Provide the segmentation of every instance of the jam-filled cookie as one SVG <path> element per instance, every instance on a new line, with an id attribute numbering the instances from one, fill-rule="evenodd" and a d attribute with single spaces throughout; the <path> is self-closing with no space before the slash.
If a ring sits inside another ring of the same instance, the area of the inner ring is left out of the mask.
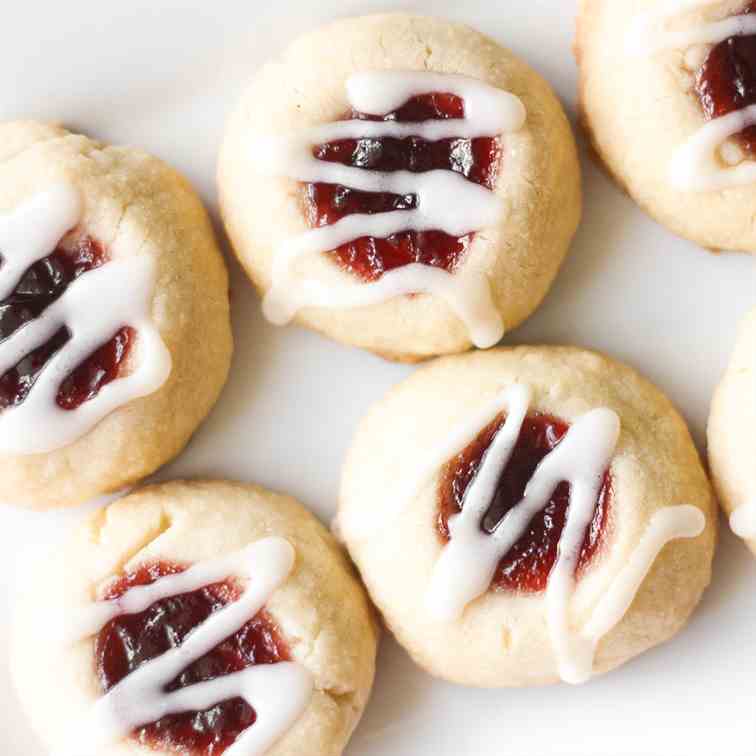
<path id="1" fill-rule="evenodd" d="M 373 679 L 377 631 L 366 596 L 343 553 L 326 529 L 294 499 L 253 486 L 223 482 L 177 482 L 145 488 L 92 515 L 66 546 L 32 572 L 16 615 L 13 638 L 13 676 L 24 707 L 44 743 L 61 756 L 118 756 L 135 753 L 194 756 L 294 756 L 339 756 L 366 705 Z"/>
<path id="2" fill-rule="evenodd" d="M 573 136 L 561 107 L 547 84 L 530 68 L 492 40 L 467 27 L 432 18 L 395 14 L 341 20 L 298 39 L 279 60 L 260 69 L 228 124 L 219 162 L 219 187 L 224 221 L 237 255 L 263 297 L 264 314 L 277 325 L 293 320 L 336 339 L 396 359 L 411 361 L 475 347 L 488 348 L 535 310 L 553 281 L 577 225 L 580 212 L 579 170 Z"/>
<path id="3" fill-rule="evenodd" d="M 631 369 L 596 354 L 572 348 L 522 347 L 444 358 L 412 375 L 373 408 L 361 425 L 345 465 L 337 526 L 373 599 L 396 636 L 419 664 L 434 674 L 459 683 L 483 686 L 510 686 L 583 681 L 614 668 L 680 631 L 709 583 L 716 531 L 716 516 L 711 489 L 684 421 L 661 393 Z"/>
<path id="4" fill-rule="evenodd" d="M 748 314 L 742 325 L 731 361 L 713 399 L 708 428 L 708 452 L 711 472 L 720 503 L 729 516 L 732 529 L 745 540 L 752 551 L 756 554 L 756 437 L 753 430 L 756 425 L 756 308 Z"/>
<path id="5" fill-rule="evenodd" d="M 580 69 L 581 102 L 586 124 L 596 148 L 615 177 L 646 211 L 677 234 L 713 249 L 733 249 L 756 253 L 756 227 L 752 221 L 756 204 L 756 3 L 744 0 L 581 0 L 576 48 Z"/>
<path id="6" fill-rule="evenodd" d="M 159 160 L 134 149 L 106 146 L 55 125 L 32 122 L 0 122 L 0 502 L 42 507 L 75 504 L 124 487 L 148 475 L 179 452 L 213 405 L 226 379 L 232 350 L 226 270 L 205 212 L 196 194 L 182 177 Z"/>

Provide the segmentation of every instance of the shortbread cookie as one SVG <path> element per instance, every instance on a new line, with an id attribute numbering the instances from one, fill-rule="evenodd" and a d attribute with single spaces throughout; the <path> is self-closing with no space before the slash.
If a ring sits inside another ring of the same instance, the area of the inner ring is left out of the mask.
<path id="1" fill-rule="evenodd" d="M 365 418 L 348 455 L 343 475 L 338 528 L 375 602 L 401 644 L 429 672 L 459 683 L 481 686 L 510 686 L 583 681 L 610 670 L 678 633 L 709 583 L 716 531 L 716 514 L 711 489 L 683 420 L 664 396 L 632 370 L 599 355 L 571 348 L 521 347 L 442 359 L 419 371 L 392 390 Z"/>
<path id="2" fill-rule="evenodd" d="M 219 161 L 219 187 L 224 223 L 239 259 L 261 293 L 266 317 L 279 325 L 293 320 L 338 340 L 407 362 L 494 344 L 538 307 L 556 274 L 578 222 L 580 211 L 579 169 L 573 137 L 563 111 L 548 85 L 530 68 L 492 40 L 467 27 L 433 18 L 395 14 L 340 20 L 298 39 L 279 60 L 260 69 L 229 121 Z"/>
<path id="3" fill-rule="evenodd" d="M 54 125 L 32 122 L 0 123 L 0 455 L 0 502 L 43 507 L 76 504 L 134 483 L 176 456 L 213 405 L 226 379 L 232 350 L 226 270 L 203 207 L 188 183 L 160 160 L 130 148 L 108 147 Z"/>
<path id="4" fill-rule="evenodd" d="M 756 308 L 746 318 L 740 330 L 736 346 L 729 365 L 713 399 L 708 428 L 708 451 L 711 472 L 720 503 L 729 516 L 732 529 L 746 541 L 750 549 L 756 554 L 756 438 L 753 431 L 756 426 Z"/>
<path id="5" fill-rule="evenodd" d="M 756 253 L 756 228 L 753 222 L 756 204 L 756 3 L 739 0 L 580 0 L 576 52 L 580 67 L 580 97 L 586 125 L 596 148 L 615 178 L 646 211 L 674 232 L 711 249 L 733 249 Z"/>
<path id="6" fill-rule="evenodd" d="M 252 486 L 225 482 L 176 482 L 146 488 L 92 515 L 66 546 L 31 572 L 15 621 L 12 659 L 14 680 L 27 713 L 44 743 L 57 754 L 81 756 L 172 755 L 227 756 L 339 756 L 367 703 L 373 679 L 377 634 L 366 597 L 346 558 L 325 528 L 293 499 Z"/>

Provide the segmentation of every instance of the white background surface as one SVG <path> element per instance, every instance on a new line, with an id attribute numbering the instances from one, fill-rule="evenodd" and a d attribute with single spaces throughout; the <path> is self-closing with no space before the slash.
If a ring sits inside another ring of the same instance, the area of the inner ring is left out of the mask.
<path id="1" fill-rule="evenodd" d="M 4 7 L 0 53 L 0 117 L 50 118 L 107 141 L 142 146 L 177 166 L 190 177 L 217 218 L 214 166 L 224 118 L 250 72 L 297 34 L 328 18 L 392 8 L 440 14 L 474 25 L 513 49 L 551 81 L 574 120 L 576 72 L 571 52 L 575 10 L 568 0 L 363 1 L 185 2 L 67 0 L 61 3 L 20 1 Z M 435 681 L 416 668 L 390 638 L 383 641 L 373 699 L 349 749 L 349 756 L 407 756 L 411 754 L 507 756 L 750 756 L 756 755 L 756 563 L 737 540 L 723 529 L 713 584 L 688 629 L 671 643 L 584 687 L 478 692 Z M 732 345 L 736 323 L 756 298 L 756 259 L 735 255 L 714 256 L 669 235 L 642 214 L 597 168 L 580 138 L 585 184 L 585 217 L 570 256 L 544 306 L 506 343 L 574 343 L 600 349 L 637 367 L 669 393 L 687 417 L 701 449 L 709 400 Z M 369 405 L 409 371 L 295 328 L 276 329 L 263 322 L 251 288 L 231 262 L 236 354 L 229 383 L 217 408 L 183 455 L 156 476 L 163 479 L 196 474 L 252 480 L 292 493 L 329 522 L 334 509 L 341 461 L 357 422 Z M 21 718 L 7 675 L 8 598 L 23 587 L 25 560 L 44 557 L 80 513 L 35 515 L 8 508 L 0 511 L 0 755 L 41 756 L 43 752 Z"/>

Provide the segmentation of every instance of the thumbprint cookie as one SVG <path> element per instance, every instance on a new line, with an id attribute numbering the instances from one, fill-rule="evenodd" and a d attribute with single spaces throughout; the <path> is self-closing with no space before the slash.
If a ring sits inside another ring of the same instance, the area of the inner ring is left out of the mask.
<path id="1" fill-rule="evenodd" d="M 345 463 L 337 527 L 373 599 L 399 641 L 428 672 L 455 682 L 486 687 L 538 685 L 561 681 L 578 684 L 610 670 L 676 634 L 686 622 L 709 582 L 716 532 L 716 513 L 710 486 L 684 422 L 663 394 L 631 369 L 596 354 L 574 348 L 522 347 L 444 358 L 420 370 L 392 390 L 363 420 Z"/>
<path id="2" fill-rule="evenodd" d="M 732 530 L 745 540 L 752 551 L 756 554 L 756 441 L 753 430 L 756 425 L 756 308 L 749 313 L 741 327 L 732 358 L 713 399 L 708 428 L 708 450 L 711 473 L 720 503 L 729 516 Z"/>
<path id="3" fill-rule="evenodd" d="M 226 270 L 205 212 L 196 194 L 182 177 L 159 160 L 135 149 L 106 146 L 55 125 L 32 122 L 0 122 L 0 502 L 40 507 L 71 505 L 129 486 L 152 472 L 179 453 L 214 403 L 226 379 L 232 347 Z"/>
<path id="4" fill-rule="evenodd" d="M 328 531 L 295 500 L 251 485 L 200 481 L 149 486 L 92 515 L 67 544 L 32 572 L 16 615 L 13 637 L 13 673 L 18 693 L 36 731 L 56 756 L 120 756 L 134 753 L 194 756 L 340 756 L 361 715 L 372 685 L 378 632 L 366 597 L 346 558 Z"/>
<path id="5" fill-rule="evenodd" d="M 428 17 L 391 14 L 340 20 L 296 40 L 280 58 L 259 70 L 229 121 L 219 159 L 219 189 L 224 222 L 236 254 L 262 296 L 265 316 L 276 325 L 295 321 L 333 338 L 397 360 L 416 361 L 436 355 L 492 346 L 536 309 L 553 281 L 576 228 L 580 213 L 579 169 L 572 132 L 559 102 L 542 78 L 496 42 L 467 27 Z"/>
<path id="6" fill-rule="evenodd" d="M 580 67 L 580 99 L 585 122 L 597 151 L 617 180 L 646 211 L 675 233 L 712 249 L 731 249 L 756 253 L 756 228 L 752 222 L 756 204 L 756 1 L 734 0 L 580 0 L 576 53 Z"/>

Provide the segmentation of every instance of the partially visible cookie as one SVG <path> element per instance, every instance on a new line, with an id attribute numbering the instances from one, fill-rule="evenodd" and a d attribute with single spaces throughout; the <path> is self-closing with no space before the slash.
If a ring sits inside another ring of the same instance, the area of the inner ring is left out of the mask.
<path id="1" fill-rule="evenodd" d="M 753 430 L 756 426 L 756 308 L 745 318 L 740 328 L 736 345 L 729 364 L 713 398 L 708 427 L 708 450 L 710 469 L 720 503 L 729 516 L 732 529 L 745 540 L 751 550 L 756 554 L 756 435 Z"/>
<path id="2" fill-rule="evenodd" d="M 132 148 L 107 146 L 52 124 L 20 121 L 0 123 L 0 456 L 0 501 L 39 507 L 76 504 L 138 482 L 179 453 L 213 405 L 227 377 L 232 347 L 229 313 L 227 273 L 204 208 L 187 181 L 162 161 Z"/>
<path id="3" fill-rule="evenodd" d="M 344 554 L 324 527 L 292 498 L 241 483 L 196 481 L 149 486 L 92 515 L 65 546 L 30 572 L 15 618 L 12 656 L 14 681 L 31 722 L 47 746 L 64 755 L 99 756 L 242 753 L 275 756 L 340 756 L 364 709 L 373 681 L 377 634 L 367 599 Z"/>
<path id="4" fill-rule="evenodd" d="M 339 531 L 375 603 L 397 638 L 419 664 L 435 675 L 463 684 L 497 687 L 583 681 L 615 668 L 648 649 L 673 637 L 684 626 L 710 580 L 717 522 L 712 491 L 685 424 L 666 396 L 628 367 L 601 356 L 574 348 L 521 347 L 440 359 L 396 386 L 362 421 L 344 466 L 338 520 Z"/>
<path id="5" fill-rule="evenodd" d="M 713 250 L 730 249 L 756 253 L 756 161 L 756 3 L 744 0 L 580 0 L 575 50 L 580 70 L 580 103 L 586 128 L 599 155 L 620 185 L 652 216 L 675 233 Z"/>
<path id="6" fill-rule="evenodd" d="M 510 52 L 474 29 L 440 19 L 406 14 L 389 14 L 339 20 L 304 36 L 257 73 L 228 122 L 219 160 L 218 180 L 223 219 L 237 256 L 263 297 L 264 313 L 275 323 L 297 322 L 335 339 L 395 359 L 411 361 L 493 344 L 535 310 L 552 284 L 580 217 L 580 177 L 574 141 L 565 114 L 546 81 Z"/>

